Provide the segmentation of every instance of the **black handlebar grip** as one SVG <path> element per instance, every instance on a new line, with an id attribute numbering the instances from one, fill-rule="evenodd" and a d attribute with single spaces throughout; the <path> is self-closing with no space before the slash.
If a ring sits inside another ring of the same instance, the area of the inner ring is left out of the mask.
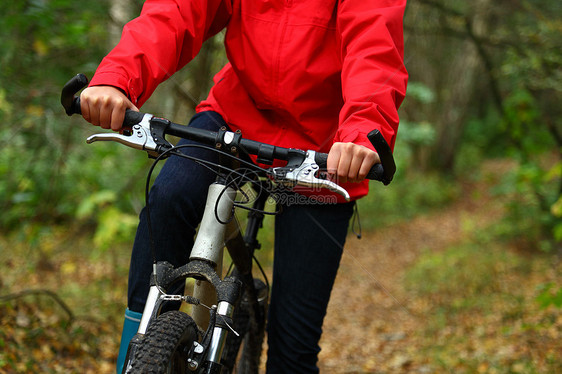
<path id="1" fill-rule="evenodd" d="M 67 115 L 70 116 L 74 114 L 79 114 L 81 113 L 79 97 L 75 97 L 75 94 L 88 85 L 88 78 L 83 74 L 78 74 L 68 81 L 63 88 L 61 94 L 61 103 L 65 110 Z"/>
<path id="2" fill-rule="evenodd" d="M 384 173 L 385 169 L 384 169 L 382 164 L 375 164 L 371 169 L 368 174 L 367 173 L 366 179 L 379 181 L 383 181 L 384 184 Z"/>
<path id="3" fill-rule="evenodd" d="M 375 129 L 368 134 L 367 137 L 377 152 L 381 161 L 382 169 L 382 175 L 380 180 L 383 184 L 387 185 L 391 182 L 396 171 L 396 165 L 393 156 L 392 151 L 390 147 L 379 130 Z"/>
<path id="4" fill-rule="evenodd" d="M 145 114 L 145 113 L 140 112 L 131 110 L 132 109 L 126 109 L 125 116 L 123 123 L 123 127 L 126 128 L 131 128 L 135 125 L 141 122 Z"/>
<path id="5" fill-rule="evenodd" d="M 318 166 L 322 169 L 326 169 L 327 167 L 327 162 L 328 154 L 326 153 L 316 152 L 315 155 L 315 161 Z"/>

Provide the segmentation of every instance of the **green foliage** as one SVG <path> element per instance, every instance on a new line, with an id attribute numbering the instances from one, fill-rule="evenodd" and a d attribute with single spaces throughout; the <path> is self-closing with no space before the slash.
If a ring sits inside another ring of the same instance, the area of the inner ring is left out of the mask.
<path id="1" fill-rule="evenodd" d="M 471 119 L 464 133 L 466 141 L 460 149 L 456 164 L 456 175 L 479 175 L 478 171 L 482 160 L 487 157 L 502 158 L 508 157 L 514 160 L 513 169 L 504 174 L 502 182 L 493 190 L 497 197 L 509 197 L 506 207 L 508 213 L 504 221 L 497 225 L 496 229 L 503 237 L 523 239 L 531 246 L 545 250 L 552 248 L 555 241 L 559 241 L 562 234 L 562 221 L 554 205 L 559 198 L 562 175 L 557 161 L 556 144 L 548 127 L 543 124 L 544 119 L 536 99 L 527 89 L 517 89 L 508 95 L 504 102 L 504 115 L 500 116 L 496 110 L 489 109 L 484 117 Z"/>
<path id="2" fill-rule="evenodd" d="M 436 132 L 434 124 L 422 119 L 418 120 L 419 116 L 411 116 L 416 120 L 402 118 L 400 122 L 399 129 L 395 151 L 396 159 L 398 168 L 404 170 L 425 168 L 426 160 L 424 154 L 434 145 L 436 138 Z M 408 108 L 421 106 L 433 103 L 435 100 L 435 95 L 432 89 L 425 84 L 418 82 L 410 82 L 408 86 L 408 92 L 404 103 L 405 107 L 404 111 L 408 112 Z"/>
<path id="3" fill-rule="evenodd" d="M 562 7 L 559 1 L 521 1 L 521 6 L 517 12 L 512 13 L 504 27 L 497 31 L 502 38 L 514 39 L 505 52 L 505 59 L 500 71 L 502 75 L 517 85 L 529 87 L 534 90 L 552 89 L 561 92 L 562 73 L 559 68 L 562 63 L 562 41 L 559 36 L 562 25 L 559 17 L 562 12 Z M 518 31 L 515 35 L 512 31 L 515 27 Z"/>
<path id="4" fill-rule="evenodd" d="M 1 156 L 0 185 L 3 212 L 2 227 L 9 228 L 17 224 L 19 220 L 36 216 L 40 219 L 50 215 L 56 216 L 52 202 L 57 198 L 52 194 L 59 182 L 56 177 L 63 162 L 62 153 L 66 151 L 72 132 L 69 127 L 58 126 L 56 112 L 61 113 L 57 106 L 57 92 L 68 77 L 72 76 L 68 67 L 68 63 L 81 64 L 76 58 L 60 59 L 60 53 L 76 57 L 77 44 L 90 40 L 86 29 L 79 33 L 76 25 L 84 22 L 95 30 L 91 13 L 93 9 L 68 1 L 41 2 L 37 1 L 2 2 L 0 16 L 3 32 L 0 37 L 3 50 L 0 62 L 3 68 L 0 72 L 0 121 L 2 125 L 0 136 L 3 151 Z M 41 205 L 48 207 L 45 211 L 35 209 Z"/>
<path id="5" fill-rule="evenodd" d="M 543 309 L 547 308 L 552 305 L 558 308 L 562 308 L 562 287 L 558 287 L 552 282 L 541 284 L 538 290 L 540 292 L 536 299 L 539 304 Z"/>
<path id="6" fill-rule="evenodd" d="M 47 224 L 74 220 L 76 208 L 82 200 L 91 201 L 102 191 L 110 190 L 117 194 L 112 203 L 120 214 L 113 213 L 114 226 L 119 226 L 119 221 L 131 222 L 130 217 L 139 195 L 146 158 L 141 154 L 131 155 L 132 151 L 101 145 L 86 147 L 83 141 L 87 135 L 100 130 L 89 126 L 81 119 L 67 119 L 60 104 L 60 91 L 65 82 L 78 72 L 91 73 L 106 52 L 109 18 L 109 2 L 82 3 L 66 0 L 34 1 L 16 0 L 0 4 L 0 25 L 3 31 L 0 37 L 3 52 L 0 58 L 0 144 L 2 148 L 0 155 L 0 203 L 3 213 L 0 219 L 0 226 L 7 231 L 26 226 L 26 222 L 37 221 Z M 100 236 L 106 241 L 112 236 L 120 236 L 121 232 Z M 103 222 L 102 215 L 97 212 L 93 220 Z M 110 233 L 106 227 L 103 232 Z"/>
<path id="7" fill-rule="evenodd" d="M 509 204 L 509 223 L 515 236 L 525 236 L 529 241 L 537 243 L 539 248 L 544 249 L 552 248 L 554 242 L 559 242 L 562 237 L 562 220 L 555 204 L 560 198 L 562 178 L 558 171 L 561 155 L 560 130 L 562 126 L 560 119 L 560 101 L 562 90 L 562 75 L 559 68 L 562 60 L 560 32 L 562 25 L 558 16 L 562 10 L 559 2 L 543 1 L 536 2 L 522 1 L 521 12 L 516 12 L 510 20 L 511 31 L 514 25 L 518 30 L 515 43 L 509 45 L 501 65 L 500 76 L 505 79 L 505 86 L 510 89 L 503 102 L 504 116 L 501 126 L 510 142 L 507 150 L 509 155 L 520 161 L 518 170 L 506 180 L 504 187 L 506 192 L 515 194 L 519 199 Z M 500 29 L 502 38 L 508 38 L 508 29 Z"/>
<path id="8" fill-rule="evenodd" d="M 483 115 L 469 119 L 463 135 L 464 140 L 459 149 L 455 162 L 455 175 L 463 176 L 469 174 L 478 174 L 482 161 L 488 158 L 502 158 L 506 156 L 509 140 L 504 131 L 499 124 L 502 124 L 502 116 L 495 110 L 489 110 Z"/>
<path id="9" fill-rule="evenodd" d="M 549 152 L 555 147 L 552 135 L 548 127 L 542 125 L 544 120 L 536 99 L 528 90 L 518 89 L 510 94 L 505 101 L 505 114 L 502 125 L 509 143 L 506 150 L 510 156 L 519 161 L 518 167 L 506 176 L 504 181 L 498 192 L 504 195 L 515 195 L 517 199 L 510 199 L 505 227 L 506 234 L 515 237 L 525 236 L 527 241 L 536 243 L 536 247 L 547 250 L 553 247 L 552 241 L 560 241 L 560 230 L 562 230 L 562 216 L 555 205 L 560 196 L 560 187 L 562 182 L 559 161 L 552 161 L 553 152 Z"/>
<path id="10" fill-rule="evenodd" d="M 2 202 L 3 214 L 0 221 L 5 229 L 15 228 L 24 221 L 57 222 L 63 220 L 72 220 L 77 206 L 92 193 L 95 198 L 100 191 L 111 190 L 120 196 L 113 201 L 119 209 L 130 212 L 134 203 L 138 200 L 144 177 L 143 171 L 148 164 L 145 157 L 141 154 L 131 155 L 132 151 L 115 145 L 97 144 L 88 146 L 84 144 L 86 123 L 81 130 L 75 121 L 56 119 L 54 115 L 48 114 L 38 119 L 33 128 L 40 132 L 37 136 L 18 131 L 14 133 L 0 131 L 0 141 L 6 144 L 0 156 L 0 193 L 3 197 Z"/>
<path id="11" fill-rule="evenodd" d="M 508 197 L 507 213 L 502 222 L 496 224 L 496 232 L 505 238 L 516 238 L 531 247 L 547 251 L 554 248 L 555 242 L 561 240 L 558 237 L 562 221 L 557 209 L 558 189 L 560 178 L 553 179 L 548 176 L 548 169 L 535 162 L 527 162 L 520 165 L 505 175 L 502 182 L 492 191 L 497 197 Z"/>
<path id="12" fill-rule="evenodd" d="M 423 83 L 419 82 L 409 82 L 407 90 L 407 100 L 414 99 L 423 104 L 430 104 L 435 102 L 435 95 L 432 89 Z"/>
<path id="13" fill-rule="evenodd" d="M 82 200 L 76 212 L 77 218 L 83 220 L 88 219 L 93 220 L 96 224 L 96 230 L 94 236 L 94 244 L 99 248 L 103 250 L 107 250 L 113 245 L 121 243 L 127 243 L 132 240 L 138 224 L 138 219 L 136 215 L 123 212 L 115 206 L 119 195 L 113 190 L 103 190 L 94 193 Z"/>
<path id="14" fill-rule="evenodd" d="M 543 123 L 544 119 L 542 117 L 535 98 L 526 89 L 519 89 L 512 92 L 506 99 L 504 103 L 505 113 L 501 126 L 501 129 L 511 142 L 511 147 L 507 150 L 512 154 L 524 159 L 553 148 L 554 144 L 550 131 Z"/>
<path id="15" fill-rule="evenodd" d="M 32 104 L 44 106 L 55 102 L 58 90 L 52 90 L 78 71 L 91 71 L 95 66 L 91 63 L 99 60 L 105 47 L 107 22 L 107 6 L 108 2 L 104 1 L 88 4 L 77 3 L 69 0 L 31 1 L 16 0 L 0 4 L 0 22 L 3 32 L 0 37 L 0 43 L 3 47 L 3 52 L 0 58 L 0 64 L 3 68 L 0 74 L 0 87 L 8 92 L 8 100 L 17 103 Z"/>
<path id="16" fill-rule="evenodd" d="M 432 145 L 435 140 L 436 134 L 436 130 L 430 123 L 426 122 L 413 123 L 406 121 L 401 121 L 400 126 L 400 138 L 399 142 L 402 142 L 408 145 L 412 148 L 419 146 L 427 146 Z M 407 150 L 402 152 L 409 152 Z M 412 150 L 410 148 L 410 153 Z"/>

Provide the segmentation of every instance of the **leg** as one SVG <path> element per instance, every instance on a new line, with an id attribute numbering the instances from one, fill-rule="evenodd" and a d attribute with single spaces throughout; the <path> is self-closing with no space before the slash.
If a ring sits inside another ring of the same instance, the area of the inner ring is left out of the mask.
<path id="1" fill-rule="evenodd" d="M 341 257 L 349 220 L 353 210 L 353 203 L 333 205 L 300 205 L 284 206 L 281 214 L 276 217 L 275 232 L 276 243 L 275 248 L 272 291 L 268 325 L 268 340 L 269 346 L 267 367 L 268 373 L 317 373 L 317 356 L 320 350 L 318 344 L 322 331 L 322 324 Z"/>

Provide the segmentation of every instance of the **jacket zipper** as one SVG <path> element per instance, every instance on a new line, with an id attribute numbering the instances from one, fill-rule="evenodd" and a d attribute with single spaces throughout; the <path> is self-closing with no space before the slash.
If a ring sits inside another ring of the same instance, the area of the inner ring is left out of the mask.
<path id="1" fill-rule="evenodd" d="M 293 0 L 285 0 L 285 5 L 282 17 L 281 23 L 281 27 L 277 45 L 276 50 L 275 58 L 274 67 L 272 74 L 272 81 L 273 87 L 272 87 L 274 94 L 272 100 L 276 104 L 282 104 L 281 102 L 279 90 L 280 78 L 281 63 L 282 55 L 282 46 L 284 42 L 287 28 L 288 24 L 288 10 L 293 6 Z"/>

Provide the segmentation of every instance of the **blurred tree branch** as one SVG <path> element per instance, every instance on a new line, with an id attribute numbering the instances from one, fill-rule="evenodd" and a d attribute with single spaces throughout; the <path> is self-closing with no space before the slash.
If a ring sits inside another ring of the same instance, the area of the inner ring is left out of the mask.
<path id="1" fill-rule="evenodd" d="M 63 310 L 67 316 L 69 325 L 75 320 L 75 316 L 70 308 L 55 292 L 45 289 L 33 289 L 31 290 L 26 290 L 19 292 L 11 294 L 0 296 L 0 302 L 6 302 L 22 298 L 29 296 L 46 296 L 54 300 Z"/>

